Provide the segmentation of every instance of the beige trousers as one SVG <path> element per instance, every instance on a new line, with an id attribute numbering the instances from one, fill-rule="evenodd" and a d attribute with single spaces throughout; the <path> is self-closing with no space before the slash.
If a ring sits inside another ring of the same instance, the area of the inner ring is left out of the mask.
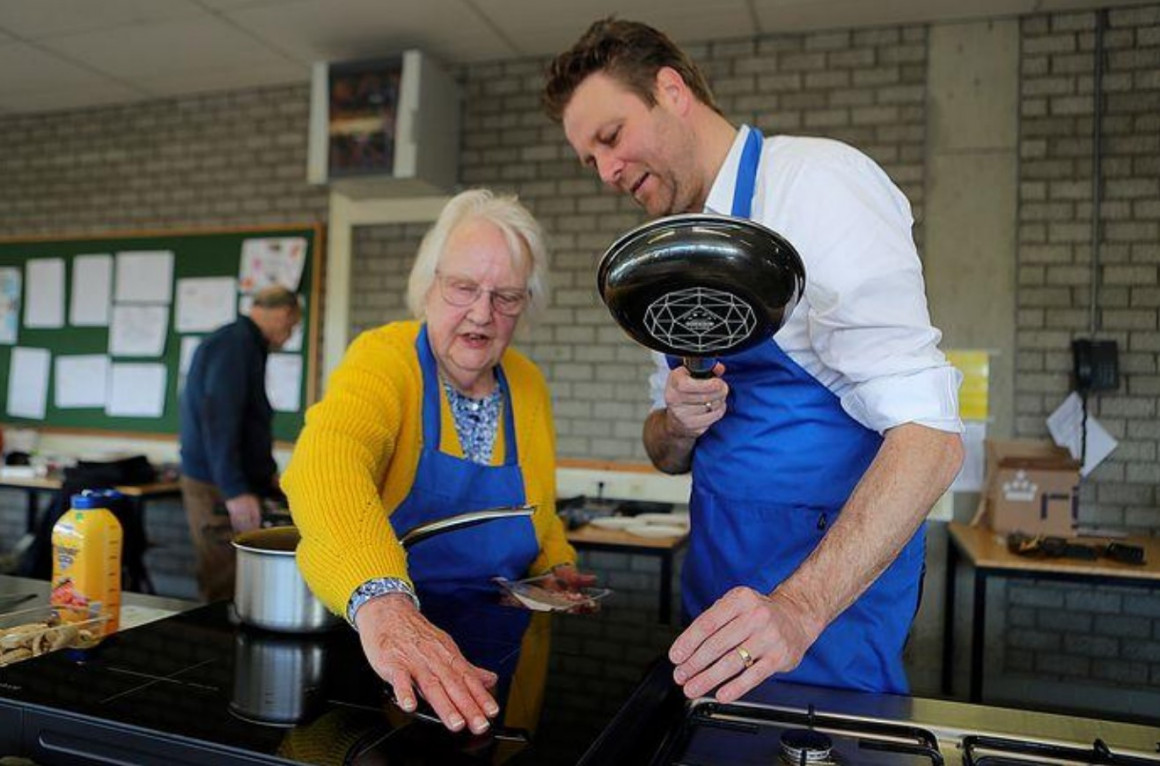
<path id="1" fill-rule="evenodd" d="M 203 600 L 209 602 L 233 599 L 236 562 L 234 549 L 231 544 L 234 534 L 221 492 L 212 484 L 184 476 L 180 479 L 184 506 L 196 557 L 196 573 L 200 595 Z"/>

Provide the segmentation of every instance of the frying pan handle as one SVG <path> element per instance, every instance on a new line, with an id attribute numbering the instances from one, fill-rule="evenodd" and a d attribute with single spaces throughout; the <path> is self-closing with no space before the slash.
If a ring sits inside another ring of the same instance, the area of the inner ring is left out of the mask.
<path id="1" fill-rule="evenodd" d="M 713 369 L 717 363 L 717 359 L 713 357 L 701 357 L 685 356 L 683 359 L 683 364 L 693 378 L 698 379 L 707 379 L 713 377 Z"/>

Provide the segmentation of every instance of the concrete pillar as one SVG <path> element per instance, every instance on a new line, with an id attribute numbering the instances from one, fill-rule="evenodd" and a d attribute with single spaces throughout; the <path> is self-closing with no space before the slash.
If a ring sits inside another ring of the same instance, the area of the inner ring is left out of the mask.
<path id="1" fill-rule="evenodd" d="M 1019 28 L 1017 19 L 934 26 L 929 33 L 926 211 L 924 264 L 928 296 L 935 325 L 944 331 L 943 348 L 985 349 L 994 352 L 991 359 L 989 436 L 1009 437 L 1013 431 L 1016 263 Z"/>
<path id="2" fill-rule="evenodd" d="M 988 436 L 1008 437 L 1013 433 L 1016 269 L 1018 90 L 1019 76 L 1019 21 L 1012 19 L 932 26 L 928 37 L 927 126 L 924 269 L 932 319 L 944 333 L 943 348 L 982 349 L 991 351 Z M 943 602 L 947 537 L 944 524 L 936 523 L 929 526 L 925 594 L 908 649 L 908 667 L 914 692 L 923 696 L 940 693 Z M 969 520 L 978 496 L 958 497 L 956 519 Z M 957 603 L 968 603 L 963 592 Z"/>

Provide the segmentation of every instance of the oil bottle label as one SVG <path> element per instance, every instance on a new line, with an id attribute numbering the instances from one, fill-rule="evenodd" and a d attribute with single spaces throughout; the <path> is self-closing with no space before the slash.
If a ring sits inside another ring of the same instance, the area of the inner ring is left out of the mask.
<path id="1" fill-rule="evenodd" d="M 74 563 L 78 551 L 76 548 L 57 545 L 54 552 L 56 556 L 58 569 L 59 572 L 67 571 Z"/>

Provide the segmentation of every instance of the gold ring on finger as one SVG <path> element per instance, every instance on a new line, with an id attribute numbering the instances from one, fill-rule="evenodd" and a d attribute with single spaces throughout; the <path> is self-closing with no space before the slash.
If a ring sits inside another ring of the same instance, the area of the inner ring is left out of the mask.
<path id="1" fill-rule="evenodd" d="M 736 650 L 741 658 L 745 668 L 748 669 L 754 664 L 755 660 L 749 651 L 743 646 L 738 646 Z"/>

